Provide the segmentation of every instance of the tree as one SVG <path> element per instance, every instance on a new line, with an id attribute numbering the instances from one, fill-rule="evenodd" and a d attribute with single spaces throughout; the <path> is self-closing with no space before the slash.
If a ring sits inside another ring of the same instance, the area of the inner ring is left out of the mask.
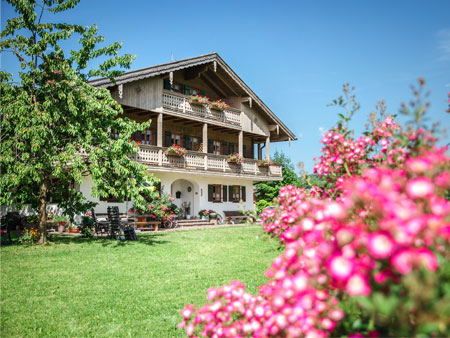
<path id="1" fill-rule="evenodd" d="M 257 210 L 260 212 L 266 207 L 272 204 L 274 199 L 278 197 L 280 188 L 287 185 L 293 185 L 297 187 L 301 186 L 301 180 L 295 172 L 294 167 L 291 160 L 287 155 L 282 152 L 275 151 L 275 153 L 273 157 L 273 161 L 282 165 L 283 181 L 267 181 L 259 182 L 255 184 L 257 201 L 256 206 Z"/>
<path id="2" fill-rule="evenodd" d="M 91 175 L 94 183 L 93 195 L 106 197 L 111 195 L 121 199 L 128 197 L 140 199 L 138 192 L 143 180 L 143 166 L 132 160 L 132 154 L 138 150 L 137 144 L 130 140 L 132 133 L 148 127 L 150 122 L 140 124 L 121 116 L 123 110 L 106 89 L 92 87 L 86 81 L 93 76 L 106 76 L 112 81 L 122 73 L 118 68 L 128 68 L 134 56 L 117 54 L 122 44 L 117 42 L 105 47 L 97 47 L 105 39 L 97 34 L 97 26 L 87 27 L 78 25 L 44 22 L 45 17 L 73 8 L 80 0 L 44 0 L 40 3 L 33 1 L 8 0 L 19 16 L 9 20 L 1 34 L 0 51 L 11 51 L 20 63 L 22 70 L 18 75 L 20 82 L 14 82 L 12 75 L 1 71 L 1 117 L 2 121 L 0 155 L 1 174 L 0 189 L 0 204 L 13 205 L 18 208 L 28 205 L 40 213 L 39 243 L 46 243 L 47 223 L 46 208 L 51 195 L 60 201 L 56 204 L 68 216 L 84 212 L 93 206 L 76 188 L 76 184 L 80 184 L 83 176 Z M 78 36 L 80 48 L 66 55 L 61 44 Z M 87 70 L 88 62 L 99 57 L 105 60 L 97 69 Z M 110 132 L 120 135 L 117 139 Z"/>

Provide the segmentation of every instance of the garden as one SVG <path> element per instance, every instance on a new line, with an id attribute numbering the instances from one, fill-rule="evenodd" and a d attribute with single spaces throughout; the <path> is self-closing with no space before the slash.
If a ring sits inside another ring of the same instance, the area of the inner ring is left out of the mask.
<path id="1" fill-rule="evenodd" d="M 39 336 L 62 337 L 94 337 L 101 336 L 124 337 L 184 337 L 184 331 L 175 328 L 181 317 L 179 312 L 187 302 L 203 302 L 208 288 L 212 285 L 222 285 L 234 279 L 242 280 L 251 292 L 257 292 L 257 286 L 265 283 L 264 270 L 280 252 L 276 241 L 265 236 L 259 226 L 235 227 L 141 234 L 137 242 L 123 242 L 101 238 L 91 239 L 80 237 L 53 235 L 48 245 L 39 245 L 28 247 L 18 245 L 15 238 L 13 245 L 1 247 L 1 317 L 2 337 L 35 337 Z"/>

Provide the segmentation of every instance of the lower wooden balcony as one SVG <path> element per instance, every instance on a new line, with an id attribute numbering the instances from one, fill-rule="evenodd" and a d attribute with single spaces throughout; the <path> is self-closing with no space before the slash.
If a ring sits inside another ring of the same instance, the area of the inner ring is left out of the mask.
<path id="1" fill-rule="evenodd" d="M 165 152 L 167 148 L 154 146 L 140 145 L 140 149 L 135 155 L 135 160 L 148 166 L 151 171 L 165 171 L 186 173 L 187 172 L 209 174 L 216 176 L 227 176 L 248 178 L 261 181 L 274 180 L 282 180 L 282 166 L 278 164 L 267 166 L 258 166 L 257 160 L 245 158 L 245 162 L 239 165 L 228 162 L 228 156 L 192 151 L 181 157 L 166 155 Z"/>

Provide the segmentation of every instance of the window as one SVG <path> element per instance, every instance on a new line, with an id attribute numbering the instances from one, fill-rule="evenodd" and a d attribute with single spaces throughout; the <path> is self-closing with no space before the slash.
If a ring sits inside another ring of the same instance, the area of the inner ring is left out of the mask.
<path id="1" fill-rule="evenodd" d="M 230 186 L 231 190 L 230 199 L 230 201 L 235 202 L 239 202 L 241 199 L 240 193 L 241 191 L 241 187 L 237 185 L 233 185 L 235 186 Z"/>
<path id="2" fill-rule="evenodd" d="M 118 139 L 119 139 L 119 135 L 118 131 L 113 131 L 115 130 L 111 131 L 111 134 L 113 138 Z"/>
<path id="3" fill-rule="evenodd" d="M 199 150 L 200 144 L 200 138 L 198 137 L 191 137 L 192 146 L 192 150 L 197 151 Z"/>
<path id="4" fill-rule="evenodd" d="M 220 155 L 222 152 L 221 142 L 219 141 L 214 140 L 213 143 L 213 154 L 215 154 Z"/>
<path id="5" fill-rule="evenodd" d="M 238 152 L 238 148 L 236 144 L 230 142 L 229 145 L 229 153 L 232 154 L 236 153 Z"/>
<path id="6" fill-rule="evenodd" d="M 181 134 L 173 133 L 171 135 L 171 139 L 172 145 L 177 145 L 182 146 L 181 141 Z"/>
<path id="7" fill-rule="evenodd" d="M 143 135 L 143 139 L 142 143 L 148 145 L 152 145 L 153 143 L 153 138 L 154 134 L 153 130 L 145 130 L 144 134 Z"/>
<path id="8" fill-rule="evenodd" d="M 181 83 L 173 82 L 172 89 L 172 91 L 180 93 L 183 93 L 183 85 Z"/>
<path id="9" fill-rule="evenodd" d="M 213 202 L 221 202 L 222 198 L 221 197 L 221 185 L 213 185 Z"/>
<path id="10" fill-rule="evenodd" d="M 213 202 L 221 202 L 222 200 L 222 186 L 217 184 L 211 184 L 213 185 L 208 185 L 208 201 Z"/>

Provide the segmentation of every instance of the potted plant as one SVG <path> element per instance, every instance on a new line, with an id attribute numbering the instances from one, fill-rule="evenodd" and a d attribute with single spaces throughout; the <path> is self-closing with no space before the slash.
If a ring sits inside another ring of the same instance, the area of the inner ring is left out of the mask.
<path id="1" fill-rule="evenodd" d="M 69 224 L 68 228 L 68 232 L 73 233 L 77 233 L 79 232 L 79 228 L 75 225 L 71 224 Z"/>
<path id="2" fill-rule="evenodd" d="M 198 212 L 199 218 L 200 216 L 202 220 L 206 220 L 206 218 L 210 213 L 214 213 L 214 211 L 212 210 L 203 209 Z"/>
<path id="3" fill-rule="evenodd" d="M 58 215 L 60 216 L 54 216 L 53 219 L 53 223 L 56 223 L 58 227 L 58 231 L 59 233 L 63 233 L 65 231 L 65 227 L 67 222 L 67 217 L 63 215 Z"/>
<path id="4" fill-rule="evenodd" d="M 210 222 L 214 224 L 215 226 L 217 223 L 217 219 L 218 215 L 215 211 L 211 210 L 209 212 L 209 218 Z"/>
<path id="5" fill-rule="evenodd" d="M 168 147 L 166 151 L 166 155 L 173 156 L 177 156 L 179 157 L 183 156 L 187 154 L 187 150 L 184 148 L 178 145 L 173 145 L 169 147 Z"/>
<path id="6" fill-rule="evenodd" d="M 190 104 L 199 105 L 209 104 L 210 102 L 208 97 L 199 95 L 191 95 L 189 99 L 189 102 Z"/>
<path id="7" fill-rule="evenodd" d="M 219 110 L 221 111 L 230 107 L 230 105 L 229 105 L 222 100 L 220 98 L 219 100 L 212 101 L 209 105 L 211 109 Z"/>
<path id="8" fill-rule="evenodd" d="M 244 158 L 238 154 L 236 153 L 232 154 L 230 154 L 228 160 L 229 163 L 234 163 L 239 165 L 243 163 L 244 162 Z"/>
<path id="9" fill-rule="evenodd" d="M 262 160 L 258 160 L 257 163 L 258 166 L 264 166 L 266 167 L 274 165 L 274 161 L 269 160 L 269 159 L 266 158 Z"/>

